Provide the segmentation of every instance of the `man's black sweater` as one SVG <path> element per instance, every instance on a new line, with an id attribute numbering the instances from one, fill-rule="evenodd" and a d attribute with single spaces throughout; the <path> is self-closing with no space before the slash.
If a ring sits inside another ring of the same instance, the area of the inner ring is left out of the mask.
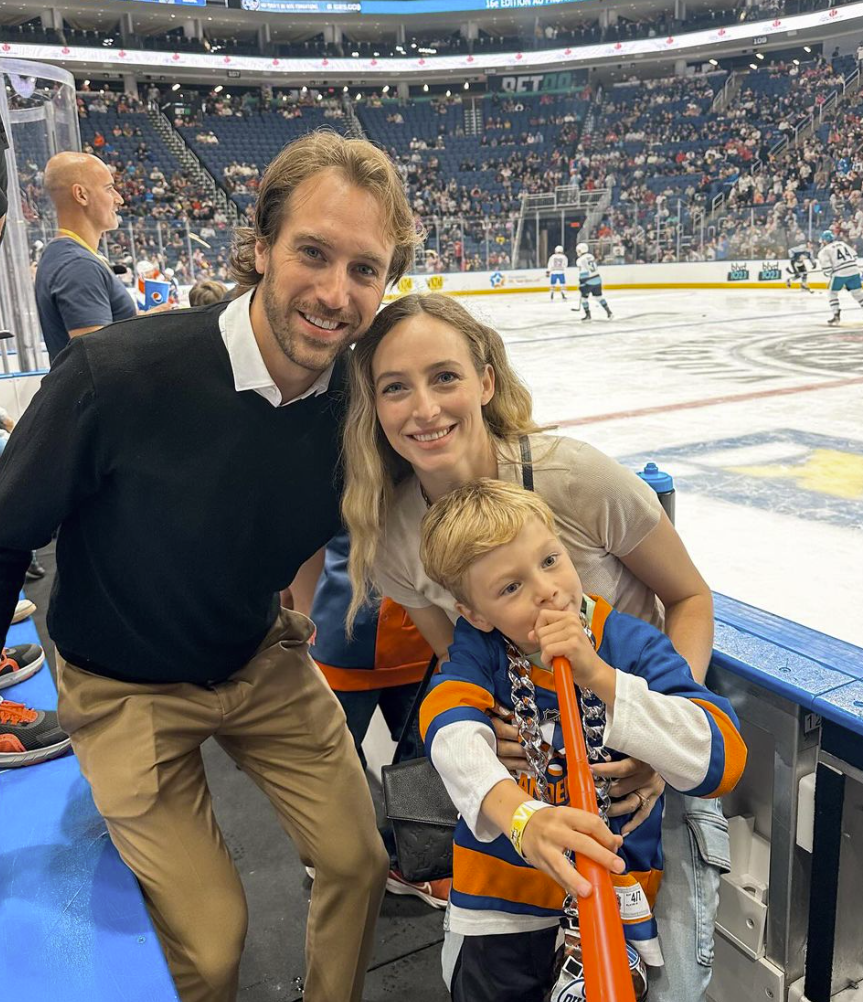
<path id="1" fill-rule="evenodd" d="M 48 619 L 50 635 L 65 658 L 98 674 L 135 681 L 204 683 L 226 679 L 249 659 L 273 622 L 278 609 L 278 590 L 289 585 L 299 567 L 339 530 L 340 433 L 344 406 L 345 360 L 337 363 L 328 392 L 276 408 L 254 391 L 237 392 L 218 322 L 224 303 L 209 307 L 133 319 L 78 338 L 61 354 L 13 433 L 0 463 L 0 630 L 9 624 L 32 549 L 45 545 L 58 525 L 57 566 Z"/>

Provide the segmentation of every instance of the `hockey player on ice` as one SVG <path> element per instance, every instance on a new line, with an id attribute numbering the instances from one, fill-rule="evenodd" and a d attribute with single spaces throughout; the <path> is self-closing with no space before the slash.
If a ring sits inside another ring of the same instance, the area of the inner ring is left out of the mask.
<path id="1" fill-rule="evenodd" d="M 833 313 L 828 325 L 838 325 L 840 318 L 839 293 L 842 289 L 846 289 L 860 306 L 863 307 L 863 284 L 855 250 L 843 241 L 836 238 L 832 231 L 826 230 L 821 233 L 822 247 L 818 254 L 818 263 L 828 281 L 829 302 Z"/>
<path id="2" fill-rule="evenodd" d="M 565 273 L 568 266 L 568 258 L 562 245 L 556 245 L 554 254 L 549 257 L 547 264 L 546 276 L 550 278 L 550 298 L 553 302 L 556 285 L 559 285 L 561 296 L 565 302 L 567 298 L 565 293 L 566 283 L 566 277 Z"/>
<path id="3" fill-rule="evenodd" d="M 598 297 L 600 304 L 605 310 L 609 320 L 613 315 L 603 294 L 601 278 L 595 257 L 590 253 L 588 243 L 579 243 L 576 248 L 578 256 L 576 262 L 579 272 L 579 283 L 581 298 L 581 305 L 584 311 L 583 321 L 588 321 L 592 319 L 589 300 L 590 296 Z M 577 307 L 572 310 L 578 312 Z"/>
<path id="4" fill-rule="evenodd" d="M 814 269 L 816 265 L 812 252 L 812 241 L 807 241 L 789 248 L 790 267 L 785 270 L 789 276 L 786 280 L 786 287 L 790 289 L 792 281 L 799 280 L 801 291 L 814 292 L 808 285 L 808 276 L 809 270 Z"/>

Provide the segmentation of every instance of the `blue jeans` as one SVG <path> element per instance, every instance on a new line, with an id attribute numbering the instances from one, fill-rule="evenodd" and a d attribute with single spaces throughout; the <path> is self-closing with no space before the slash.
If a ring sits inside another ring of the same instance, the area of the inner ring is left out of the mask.
<path id="1" fill-rule="evenodd" d="M 689 798 L 669 789 L 666 794 L 662 832 L 664 864 L 664 873 L 655 911 L 665 967 L 650 969 L 649 1002 L 704 1002 L 712 974 L 714 926 L 718 904 L 720 874 L 730 871 L 730 847 L 727 822 L 722 813 L 720 801 Z"/>

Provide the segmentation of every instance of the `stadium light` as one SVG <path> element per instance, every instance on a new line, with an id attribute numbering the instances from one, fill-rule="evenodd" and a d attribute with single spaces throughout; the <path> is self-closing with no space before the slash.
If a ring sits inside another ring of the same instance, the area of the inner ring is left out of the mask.
<path id="1" fill-rule="evenodd" d="M 451 97 L 451 90 L 448 89 L 446 92 L 446 96 L 447 98 Z"/>
<path id="2" fill-rule="evenodd" d="M 469 88 L 469 82 L 467 81 L 465 81 L 464 86 L 464 90 L 468 90 Z"/>
<path id="3" fill-rule="evenodd" d="M 317 100 L 320 101 L 323 99 L 323 95 L 320 93 L 318 93 L 317 96 Z"/>
<path id="4" fill-rule="evenodd" d="M 348 93 L 349 89 L 347 85 L 346 84 L 343 88 L 343 93 Z"/>
<path id="5" fill-rule="evenodd" d="M 800 64 L 800 60 L 795 58 L 794 60 L 793 58 L 793 63 L 795 66 L 799 66 Z"/>
<path id="6" fill-rule="evenodd" d="M 423 92 L 426 93 L 429 91 L 429 87 L 427 83 L 423 85 Z"/>
<path id="7" fill-rule="evenodd" d="M 374 51 L 372 55 L 376 58 L 380 56 L 380 52 L 378 51 Z"/>
<path id="8" fill-rule="evenodd" d="M 758 52 L 760 53 L 756 53 L 756 57 L 758 60 L 762 60 L 765 58 L 763 53 Z"/>
<path id="9" fill-rule="evenodd" d="M 811 53 L 811 47 L 810 47 L 807 45 L 803 47 L 804 51 L 808 53 Z"/>
<path id="10" fill-rule="evenodd" d="M 358 58 L 359 56 L 359 52 L 357 51 L 353 51 L 352 50 L 351 55 L 354 58 Z"/>
<path id="11" fill-rule="evenodd" d="M 759 66 L 755 63 L 750 63 L 749 65 L 751 70 L 757 70 Z"/>
<path id="12" fill-rule="evenodd" d="M 385 85 L 382 89 L 382 93 L 386 94 L 387 93 L 388 93 L 390 89 L 389 85 Z"/>
<path id="13" fill-rule="evenodd" d="M 223 85 L 219 85 L 214 88 L 214 93 L 218 94 L 222 92 L 223 88 Z"/>
<path id="14" fill-rule="evenodd" d="M 84 86 L 87 87 L 89 87 L 91 82 L 88 78 L 84 82 Z"/>
<path id="15" fill-rule="evenodd" d="M 714 66 L 718 66 L 718 62 L 716 59 L 712 58 L 710 60 L 709 58 L 709 63 Z"/>
<path id="16" fill-rule="evenodd" d="M 175 92 L 179 90 L 181 85 L 179 83 L 175 83 L 171 88 L 173 92 Z"/>
<path id="17" fill-rule="evenodd" d="M 301 93 L 305 94 L 306 93 L 308 92 L 308 87 L 304 85 L 301 89 Z"/>

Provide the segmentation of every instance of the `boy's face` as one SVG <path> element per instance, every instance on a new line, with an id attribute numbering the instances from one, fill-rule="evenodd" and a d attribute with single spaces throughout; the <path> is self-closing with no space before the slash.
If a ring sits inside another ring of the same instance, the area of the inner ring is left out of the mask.
<path id="1" fill-rule="evenodd" d="M 583 592 L 581 582 L 565 548 L 557 536 L 537 518 L 531 518 L 512 541 L 498 547 L 476 560 L 466 572 L 462 587 L 471 604 L 456 603 L 458 610 L 476 628 L 488 632 L 495 628 L 511 639 L 524 653 L 534 653 L 540 646 L 530 638 L 538 615 L 544 608 L 579 611 Z"/>

